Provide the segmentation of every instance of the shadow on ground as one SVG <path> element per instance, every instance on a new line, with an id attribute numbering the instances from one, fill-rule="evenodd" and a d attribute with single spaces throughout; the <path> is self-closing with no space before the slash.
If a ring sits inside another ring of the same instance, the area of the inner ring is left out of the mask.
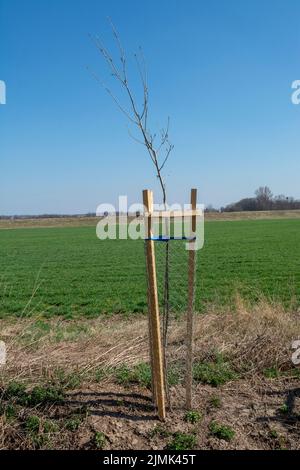
<path id="1" fill-rule="evenodd" d="M 277 399 L 277 404 L 279 398 L 282 405 L 276 409 L 276 413 L 272 416 L 262 416 L 257 418 L 257 421 L 261 423 L 277 423 L 286 428 L 288 432 L 292 432 L 292 427 L 296 425 L 296 428 L 294 432 L 299 432 L 297 424 L 300 424 L 300 388 L 296 387 L 286 391 L 284 390 L 270 390 L 266 392 L 266 396 L 270 399 Z M 270 408 L 274 407 L 274 403 L 270 402 Z"/>
<path id="2" fill-rule="evenodd" d="M 77 393 L 68 394 L 68 398 L 64 403 L 68 406 L 87 406 L 91 415 L 98 416 L 105 416 L 116 417 L 120 419 L 125 419 L 133 421 L 148 421 L 157 420 L 157 416 L 155 414 L 155 410 L 150 397 L 145 395 L 134 393 L 108 392 L 75 392 Z"/>

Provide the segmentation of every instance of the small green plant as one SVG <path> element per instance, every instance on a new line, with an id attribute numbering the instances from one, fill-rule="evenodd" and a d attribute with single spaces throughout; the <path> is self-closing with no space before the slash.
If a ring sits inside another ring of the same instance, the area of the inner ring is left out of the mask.
<path id="1" fill-rule="evenodd" d="M 218 355 L 215 361 L 207 361 L 195 363 L 193 370 L 193 375 L 195 380 L 199 382 L 206 383 L 216 387 L 226 383 L 227 382 L 238 378 L 237 374 L 233 371 L 229 362 L 224 359 L 222 355 Z"/>
<path id="2" fill-rule="evenodd" d="M 35 406 L 50 403 L 58 402 L 62 401 L 64 396 L 62 390 L 52 386 L 38 386 L 34 387 L 31 391 L 27 392 L 25 385 L 17 382 L 11 382 L 7 388 L 4 393 L 4 398 L 9 399 L 14 399 L 16 403 L 25 406 Z"/>
<path id="3" fill-rule="evenodd" d="M 77 372 L 66 373 L 62 368 L 57 368 L 55 371 L 56 380 L 57 380 L 60 386 L 60 388 L 65 389 L 70 389 L 70 390 L 78 388 L 82 381 L 82 376 Z"/>
<path id="4" fill-rule="evenodd" d="M 149 431 L 149 437 L 152 438 L 156 436 L 163 437 L 168 437 L 170 434 L 164 427 L 159 424 L 156 424 L 153 429 Z"/>
<path id="5" fill-rule="evenodd" d="M 174 386 L 179 384 L 180 383 L 181 375 L 180 368 L 175 364 L 171 364 L 167 372 L 167 378 L 169 386 Z"/>
<path id="6" fill-rule="evenodd" d="M 179 450 L 177 451 L 193 450 L 196 444 L 196 438 L 194 434 L 190 434 L 179 432 L 178 432 L 174 434 L 172 439 L 170 443 L 168 444 L 167 449 L 170 450 Z"/>
<path id="7" fill-rule="evenodd" d="M 66 421 L 65 426 L 67 430 L 74 432 L 75 431 L 80 427 L 81 421 L 80 417 L 77 417 L 75 416 L 67 420 Z"/>
<path id="8" fill-rule="evenodd" d="M 209 427 L 211 434 L 218 438 L 229 442 L 233 439 L 235 435 L 235 431 L 229 426 L 223 425 L 214 421 L 212 421 Z"/>
<path id="9" fill-rule="evenodd" d="M 274 429 L 270 429 L 269 433 L 270 437 L 275 439 L 278 438 L 278 432 Z"/>
<path id="10" fill-rule="evenodd" d="M 132 368 L 129 368 L 126 364 L 116 369 L 115 374 L 116 379 L 118 383 L 123 385 L 128 386 L 132 384 L 137 384 L 141 385 L 150 389 L 151 387 L 151 369 L 149 364 L 143 362 L 136 365 Z"/>
<path id="11" fill-rule="evenodd" d="M 287 404 L 285 402 L 280 408 L 279 410 L 281 412 L 279 413 L 286 414 L 289 412 L 289 408 Z"/>
<path id="12" fill-rule="evenodd" d="M 275 366 L 268 368 L 263 371 L 265 377 L 267 378 L 274 379 L 279 377 L 280 376 L 280 372 L 278 368 Z"/>
<path id="13" fill-rule="evenodd" d="M 49 438 L 49 434 L 58 431 L 58 425 L 50 420 L 46 420 L 43 422 L 37 415 L 32 415 L 27 417 L 24 424 L 25 430 L 27 434 L 35 448 L 41 448 L 47 444 L 48 448 L 50 444 Z"/>
<path id="14" fill-rule="evenodd" d="M 141 385 L 148 388 L 151 388 L 151 368 L 149 364 L 147 363 L 141 363 L 137 365 L 136 365 L 134 369 L 134 374 L 136 377 L 137 382 Z"/>
<path id="15" fill-rule="evenodd" d="M 5 416 L 6 420 L 9 421 L 13 420 L 17 415 L 17 411 L 14 405 L 10 403 L 9 403 L 5 405 L 0 405 L 0 414 Z"/>
<path id="16" fill-rule="evenodd" d="M 195 411 L 188 411 L 187 413 L 186 411 L 185 418 L 184 416 L 185 421 L 190 423 L 195 424 L 201 420 L 202 419 L 202 415 L 199 412 Z"/>
<path id="17" fill-rule="evenodd" d="M 26 432 L 27 432 L 32 435 L 36 434 L 39 432 L 40 426 L 40 419 L 39 417 L 35 415 L 30 415 L 32 416 L 28 416 L 25 422 L 25 426 Z"/>
<path id="18" fill-rule="evenodd" d="M 62 390 L 56 387 L 52 386 L 37 386 L 32 389 L 32 391 L 28 393 L 25 402 L 25 404 L 29 406 L 44 405 L 48 403 L 58 403 L 62 401 L 64 397 Z"/>
<path id="19" fill-rule="evenodd" d="M 82 378 L 79 373 L 74 372 L 72 373 L 71 373 L 66 376 L 66 380 L 64 384 L 64 388 L 72 390 L 78 388 L 82 382 Z"/>
<path id="20" fill-rule="evenodd" d="M 118 367 L 115 371 L 115 377 L 118 384 L 123 385 L 127 386 L 130 385 L 131 381 L 131 377 L 132 377 L 130 368 L 126 365 L 125 365 Z"/>
<path id="21" fill-rule="evenodd" d="M 144 362 L 142 362 L 130 368 L 129 366 L 125 365 L 118 367 L 115 371 L 115 376 L 118 383 L 122 385 L 127 386 L 134 384 L 140 385 L 149 389 L 151 388 L 151 382 L 152 378 L 151 373 L 151 368 L 149 364 Z M 180 381 L 180 372 L 177 366 L 172 365 L 169 369 L 167 374 L 168 384 L 171 386 L 177 385 Z"/>
<path id="22" fill-rule="evenodd" d="M 220 408 L 221 406 L 221 398 L 216 395 L 212 396 L 209 400 L 209 404 L 212 406 L 210 407 L 216 408 Z"/>
<path id="23" fill-rule="evenodd" d="M 15 382 L 17 381 L 14 381 L 10 382 L 4 393 L 4 398 L 8 398 L 6 399 L 13 398 L 18 398 L 23 397 L 26 392 L 26 387 L 23 383 Z"/>
<path id="24" fill-rule="evenodd" d="M 94 443 L 97 449 L 101 450 L 105 447 L 106 441 L 106 437 L 104 433 L 102 432 L 96 431 L 94 435 Z"/>
<path id="25" fill-rule="evenodd" d="M 97 368 L 95 372 L 95 381 L 97 382 L 101 382 L 107 375 L 107 371 L 105 369 L 101 368 Z"/>
<path id="26" fill-rule="evenodd" d="M 294 367 L 294 368 L 290 370 L 288 375 L 292 377 L 300 379 L 300 368 L 298 368 Z"/>
<path id="27" fill-rule="evenodd" d="M 50 420 L 45 420 L 43 424 L 43 429 L 46 434 L 51 433 L 58 432 L 59 428 L 58 424 Z"/>

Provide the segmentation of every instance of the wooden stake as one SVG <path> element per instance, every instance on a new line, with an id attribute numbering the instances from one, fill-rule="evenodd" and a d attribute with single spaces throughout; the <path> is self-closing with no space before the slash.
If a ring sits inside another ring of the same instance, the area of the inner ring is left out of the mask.
<path id="1" fill-rule="evenodd" d="M 156 387 L 157 381 L 155 375 L 155 371 L 153 351 L 153 344 L 152 325 L 150 312 L 152 311 L 151 302 L 152 299 L 150 294 L 149 283 L 150 276 L 149 271 L 149 264 L 147 258 L 147 244 L 146 247 L 146 259 L 147 277 L 148 287 L 147 285 L 148 308 L 148 318 L 149 340 L 149 350 L 151 369 L 151 377 L 152 399 L 154 404 L 157 408 L 157 398 Z M 153 193 L 145 190 L 143 193 L 143 203 L 145 208 L 149 209 L 153 208 Z M 145 219 L 145 223 L 147 223 L 147 233 L 144 235 L 148 238 L 151 238 L 152 233 L 151 218 L 151 217 Z"/>
<path id="2" fill-rule="evenodd" d="M 158 415 L 161 420 L 164 420 L 166 415 L 165 408 L 164 381 L 164 372 L 162 356 L 161 336 L 158 298 L 156 274 L 155 253 L 154 241 L 152 239 L 151 241 L 152 231 L 151 214 L 146 220 L 148 224 L 147 228 L 146 253 L 148 280 L 148 297 L 149 319 L 150 352 L 153 386 L 154 396 L 158 410 Z M 145 189 L 143 192 L 143 202 L 146 209 L 150 215 L 153 211 L 153 192 Z"/>
<path id="3" fill-rule="evenodd" d="M 186 345 L 187 349 L 186 356 L 186 408 L 190 410 L 192 407 L 192 394 L 193 372 L 193 347 L 194 325 L 194 309 L 195 287 L 195 271 L 196 251 L 192 248 L 189 252 L 188 271 L 188 300 L 187 323 L 187 332 Z M 197 197 L 197 189 L 191 189 L 191 209 L 196 211 Z M 192 232 L 196 233 L 196 215 L 192 215 Z M 190 244 L 196 243 L 191 240 Z"/>

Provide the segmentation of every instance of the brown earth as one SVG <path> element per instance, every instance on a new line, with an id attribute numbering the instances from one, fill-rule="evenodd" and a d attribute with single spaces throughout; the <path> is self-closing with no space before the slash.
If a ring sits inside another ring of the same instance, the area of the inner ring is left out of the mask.
<path id="1" fill-rule="evenodd" d="M 197 435 L 195 449 L 274 449 L 279 448 L 300 449 L 300 387 L 294 380 L 287 383 L 281 381 L 263 380 L 259 382 L 239 381 L 227 384 L 216 391 L 214 387 L 198 384 L 194 391 L 194 407 L 203 417 L 199 423 L 193 424 L 185 422 L 184 399 L 184 389 L 180 386 L 172 390 L 172 410 L 168 412 L 166 420 L 163 424 L 158 421 L 152 408 L 150 393 L 139 387 L 126 388 L 110 384 L 105 387 L 95 386 L 70 393 L 65 405 L 69 408 L 86 405 L 90 412 L 85 425 L 77 436 L 76 448 L 89 448 L 94 431 L 103 432 L 107 438 L 106 449 L 147 449 L 158 450 L 166 448 L 172 440 L 172 435 L 177 432 Z M 235 438 L 230 442 L 212 436 L 208 425 L 213 421 L 229 426 L 235 431 Z M 222 403 L 219 409 L 213 408 L 209 401 L 217 393 Z M 285 402 L 289 408 L 288 414 L 284 415 L 279 410 Z M 71 448 L 75 445 L 70 443 Z"/>

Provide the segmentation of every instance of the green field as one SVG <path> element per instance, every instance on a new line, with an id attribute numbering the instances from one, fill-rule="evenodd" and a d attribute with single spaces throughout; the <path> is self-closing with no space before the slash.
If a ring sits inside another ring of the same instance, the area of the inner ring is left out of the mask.
<path id="1" fill-rule="evenodd" d="M 99 241 L 95 234 L 95 227 L 35 228 L 0 230 L 0 316 L 43 314 L 50 316 L 56 314 L 70 316 L 83 315 L 98 315 L 102 313 L 125 313 L 146 311 L 146 292 L 144 246 L 143 241 Z M 231 304 L 237 291 L 246 299 L 255 301 L 262 295 L 273 300 L 280 300 L 287 306 L 292 298 L 300 305 L 300 219 L 279 220 L 211 221 L 205 224 L 205 247 L 198 253 L 197 274 L 197 293 L 196 306 L 198 310 L 205 310 L 210 304 L 225 305 Z M 185 277 L 185 254 L 181 255 L 174 260 L 178 280 Z"/>

